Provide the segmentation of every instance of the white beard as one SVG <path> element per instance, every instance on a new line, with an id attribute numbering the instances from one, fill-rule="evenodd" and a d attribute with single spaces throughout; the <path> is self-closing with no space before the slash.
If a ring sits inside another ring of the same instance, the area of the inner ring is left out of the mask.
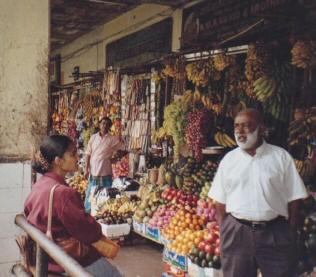
<path id="1" fill-rule="evenodd" d="M 259 130 L 259 125 L 253 132 L 246 135 L 246 141 L 244 142 L 239 141 L 239 135 L 235 134 L 237 133 L 234 134 L 237 145 L 242 149 L 245 150 L 252 148 L 256 143 L 258 138 Z"/>

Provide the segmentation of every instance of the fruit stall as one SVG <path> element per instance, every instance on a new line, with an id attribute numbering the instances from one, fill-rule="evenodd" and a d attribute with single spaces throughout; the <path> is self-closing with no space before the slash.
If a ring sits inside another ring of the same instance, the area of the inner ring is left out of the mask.
<path id="1" fill-rule="evenodd" d="M 95 216 L 102 225 L 104 233 L 110 236 L 126 236 L 132 231 L 142 236 L 165 246 L 163 254 L 166 276 L 220 276 L 220 243 L 219 229 L 216 222 L 214 203 L 206 197 L 221 157 L 236 146 L 233 134 L 233 119 L 237 112 L 246 107 L 255 107 L 263 111 L 267 126 L 266 141 L 287 148 L 293 156 L 298 170 L 310 191 L 315 191 L 314 177 L 315 167 L 309 159 L 315 139 L 316 110 L 311 103 L 304 103 L 299 87 L 305 82 L 304 75 L 314 60 L 306 58 L 315 55 L 313 41 L 296 41 L 285 54 L 283 45 L 273 45 L 257 42 L 249 44 L 242 53 L 236 54 L 222 51 L 193 60 L 186 60 L 185 66 L 178 66 L 187 56 L 174 55 L 174 62 L 169 56 L 164 67 L 148 76 L 121 77 L 120 82 L 125 91 L 121 106 L 122 114 L 122 132 L 131 150 L 140 149 L 147 158 L 147 171 L 143 172 L 142 185 L 137 198 L 132 198 L 123 194 L 117 198 L 108 199 L 99 205 Z M 305 226 L 299 231 L 300 271 L 309 270 L 314 266 L 313 254 L 315 251 L 315 202 L 312 196 L 304 202 L 304 207 L 301 211 Z M 137 87 L 148 97 L 152 96 L 150 90 L 153 82 L 155 89 L 162 82 L 176 83 L 183 74 L 186 78 L 186 85 L 183 91 L 172 94 L 169 104 L 165 106 L 161 126 L 154 124 L 156 117 L 150 118 L 151 101 L 137 96 Z M 106 111 L 104 104 L 93 108 L 91 113 L 87 118 L 86 108 L 93 103 L 100 104 L 97 95 L 86 103 L 83 97 L 82 106 L 78 108 L 77 119 L 82 112 L 83 120 L 91 122 Z M 149 178 L 150 160 L 154 155 L 163 157 L 162 163 L 156 164 L 156 178 Z M 162 149 L 162 145 L 167 142 L 173 149 L 164 158 L 161 151 L 151 155 L 151 149 Z M 78 177 L 70 183 L 83 194 L 84 181 Z M 128 175 L 128 161 L 125 156 L 125 167 L 119 167 L 124 173 L 116 172 L 116 176 Z M 119 111 L 109 108 L 110 115 L 114 115 Z M 62 106 L 63 116 L 67 115 L 66 108 Z M 141 112 L 133 114 L 136 110 Z"/>
<path id="2" fill-rule="evenodd" d="M 122 134 L 130 154 L 113 167 L 115 177 L 129 176 L 137 180 L 141 185 L 136 195 L 129 195 L 122 191 L 97 203 L 94 215 L 101 224 L 105 234 L 111 237 L 122 237 L 134 232 L 152 241 L 164 245 L 163 257 L 165 276 L 211 276 L 222 276 L 220 257 L 220 240 L 219 227 L 216 220 L 214 203 L 207 196 L 219 163 L 224 154 L 236 147 L 233 128 L 234 118 L 239 111 L 246 108 L 255 108 L 261 110 L 267 127 L 265 141 L 286 148 L 293 156 L 297 168 L 310 194 L 309 198 L 304 200 L 301 212 L 302 226 L 298 232 L 299 267 L 300 273 L 311 272 L 316 265 L 316 240 L 315 165 L 311 159 L 316 143 L 316 97 L 312 92 L 315 88 L 316 42 L 306 33 L 289 33 L 285 21 L 277 26 L 280 36 L 276 37 L 269 33 L 276 28 L 272 19 L 266 27 L 261 24 L 251 35 L 245 35 L 249 30 L 240 25 L 242 37 L 231 37 L 220 44 L 205 44 L 206 38 L 213 34 L 215 39 L 224 39 L 220 32 L 216 33 L 208 32 L 190 37 L 190 13 L 195 12 L 196 16 L 201 16 L 201 22 L 207 18 L 204 14 L 213 10 L 211 0 L 183 11 L 185 24 L 182 41 L 183 49 L 175 54 L 169 54 L 152 64 L 148 63 L 145 70 L 132 72 L 111 68 L 96 80 L 82 82 L 52 95 L 52 126 L 55 131 L 68 134 L 76 140 L 79 148 L 84 149 L 89 138 L 96 129 L 99 116 L 110 116 L 114 121 L 113 134 Z M 85 181 L 79 174 L 68 182 L 84 196 Z M 250 7 L 240 0 L 240 10 L 248 7 L 247 12 L 270 11 L 268 4 L 261 8 L 259 4 Z M 288 1 L 276 1 L 275 7 L 282 9 Z M 145 157 L 140 167 L 140 154 Z M 223 24 L 214 20 L 213 26 Z"/>

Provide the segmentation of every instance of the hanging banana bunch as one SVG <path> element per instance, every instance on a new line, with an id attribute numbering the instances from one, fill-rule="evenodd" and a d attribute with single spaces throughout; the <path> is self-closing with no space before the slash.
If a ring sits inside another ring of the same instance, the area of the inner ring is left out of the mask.
<path id="1" fill-rule="evenodd" d="M 277 83 L 275 79 L 271 77 L 264 75 L 256 80 L 253 84 L 254 86 L 254 92 L 257 100 L 258 100 L 261 102 L 265 102 L 277 92 Z"/>
<path id="2" fill-rule="evenodd" d="M 303 179 L 308 178 L 312 176 L 313 176 L 314 172 L 315 172 L 315 168 L 310 160 L 300 160 L 294 159 L 295 165 L 297 169 L 298 172 Z"/>
<path id="3" fill-rule="evenodd" d="M 201 86 L 204 87 L 208 84 L 209 80 L 209 69 L 207 65 L 207 62 L 202 61 L 198 61 L 198 62 L 189 63 L 186 67 L 187 79 L 197 86 Z"/>
<path id="4" fill-rule="evenodd" d="M 217 131 L 219 132 L 216 132 L 214 137 L 215 141 L 217 144 L 226 148 L 232 148 L 237 146 L 235 140 L 230 137 L 227 133 L 221 131 Z"/>
<path id="5" fill-rule="evenodd" d="M 246 61 L 245 70 L 246 79 L 248 80 L 248 86 L 246 90 L 247 95 L 252 98 L 256 98 L 256 95 L 254 91 L 254 82 L 261 77 L 270 75 L 271 69 L 271 57 L 268 50 L 264 44 L 260 42 L 256 42 L 258 43 L 253 43 L 249 45 L 248 50 Z"/>
<path id="6" fill-rule="evenodd" d="M 226 68 L 234 64 L 235 62 L 235 57 L 231 55 L 229 56 L 223 53 L 222 53 L 215 55 L 213 58 L 214 66 L 216 70 L 220 72 L 222 71 Z"/>
<path id="7" fill-rule="evenodd" d="M 293 65 L 299 68 L 303 68 L 304 69 L 308 67 L 316 64 L 316 41 L 308 41 L 298 40 L 294 45 L 291 51 L 292 55 L 292 65 Z"/>

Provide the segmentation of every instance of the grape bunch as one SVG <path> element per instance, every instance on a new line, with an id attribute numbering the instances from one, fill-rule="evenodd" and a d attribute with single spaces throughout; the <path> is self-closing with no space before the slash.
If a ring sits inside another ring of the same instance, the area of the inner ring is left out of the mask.
<path id="1" fill-rule="evenodd" d="M 207 122 L 211 122 L 212 115 L 208 110 L 202 109 L 204 110 L 199 110 L 190 112 L 188 116 L 188 124 L 186 130 L 186 135 L 188 143 L 193 154 L 197 161 L 201 161 L 202 159 L 202 148 L 206 147 L 207 145 L 207 137 L 210 129 Z"/>
<path id="2" fill-rule="evenodd" d="M 180 148 L 184 143 L 184 132 L 186 124 L 186 117 L 188 109 L 188 103 L 186 103 L 181 100 L 176 100 L 166 107 L 164 111 L 164 122 L 163 127 L 165 130 L 167 135 L 172 136 L 174 144 L 174 150 L 175 160 L 179 159 L 179 155 Z"/>

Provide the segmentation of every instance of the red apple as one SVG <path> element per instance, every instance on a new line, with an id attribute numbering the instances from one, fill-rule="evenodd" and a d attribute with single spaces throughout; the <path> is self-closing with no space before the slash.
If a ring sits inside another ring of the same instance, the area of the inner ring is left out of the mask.
<path id="1" fill-rule="evenodd" d="M 204 251 L 209 254 L 214 254 L 214 247 L 209 244 L 206 244 L 204 248 Z"/>
<path id="2" fill-rule="evenodd" d="M 216 222 L 208 222 L 206 226 L 208 230 L 212 231 L 215 227 L 217 224 Z"/>
<path id="3" fill-rule="evenodd" d="M 174 198 L 173 197 L 170 193 L 167 197 L 167 200 L 170 201 Z"/>
<path id="4" fill-rule="evenodd" d="M 215 242 L 217 238 L 211 233 L 208 233 L 204 235 L 204 241 L 205 241 L 211 244 Z"/>
<path id="5" fill-rule="evenodd" d="M 220 245 L 220 239 L 218 237 L 215 242 L 215 245 L 218 246 Z"/>
<path id="6" fill-rule="evenodd" d="M 215 248 L 214 252 L 216 256 L 220 256 L 220 247 L 219 246 Z"/>
<path id="7" fill-rule="evenodd" d="M 167 191 L 164 191 L 161 195 L 163 199 L 167 199 L 168 193 Z"/>
<path id="8" fill-rule="evenodd" d="M 192 202 L 193 200 L 193 196 L 191 195 L 187 195 L 187 201 Z"/>
<path id="9" fill-rule="evenodd" d="M 193 194 L 193 201 L 197 203 L 199 199 L 199 196 L 195 194 L 194 196 Z"/>
<path id="10" fill-rule="evenodd" d="M 206 250 L 205 249 L 206 244 L 204 243 L 206 242 L 202 241 L 198 244 L 198 249 L 202 251 Z"/>

